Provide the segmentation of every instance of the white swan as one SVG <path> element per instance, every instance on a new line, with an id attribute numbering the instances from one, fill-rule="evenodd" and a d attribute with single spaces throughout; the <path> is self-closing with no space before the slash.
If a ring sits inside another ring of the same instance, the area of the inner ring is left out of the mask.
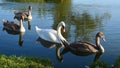
<path id="1" fill-rule="evenodd" d="M 53 29 L 42 29 L 36 26 L 35 29 L 36 27 L 36 31 L 40 38 L 41 38 L 47 41 L 57 43 L 61 43 L 61 40 L 66 41 L 66 40 L 61 34 L 61 29 L 62 29 L 64 33 L 65 31 L 65 24 L 62 20 L 58 25 L 57 27 L 57 31 Z"/>

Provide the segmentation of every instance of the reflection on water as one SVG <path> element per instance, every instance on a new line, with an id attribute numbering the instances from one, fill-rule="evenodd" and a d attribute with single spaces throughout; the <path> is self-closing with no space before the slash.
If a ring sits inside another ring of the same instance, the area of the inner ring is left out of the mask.
<path id="1" fill-rule="evenodd" d="M 19 45 L 22 46 L 24 42 L 23 38 L 24 34 L 25 33 L 20 33 L 19 36 Z"/>
<path id="2" fill-rule="evenodd" d="M 36 42 L 40 42 L 44 47 L 49 48 L 55 48 L 56 46 L 56 56 L 59 61 L 62 61 L 62 59 L 60 55 L 60 52 L 61 48 L 65 47 L 64 46 L 60 44 L 58 44 L 51 42 L 45 40 L 39 37 L 38 37 L 36 41 Z"/>
<path id="3" fill-rule="evenodd" d="M 15 35 L 19 35 L 19 39 L 18 43 L 21 47 L 22 46 L 24 41 L 23 42 L 23 37 L 25 33 L 26 32 L 22 33 L 19 33 L 14 31 L 8 30 L 7 30 L 3 28 L 3 32 L 5 30 L 8 34 Z"/>
<path id="4" fill-rule="evenodd" d="M 63 63 L 59 63 L 54 57 L 59 50 L 59 48 L 57 49 L 56 44 L 51 46 L 49 44 L 51 43 L 46 44 L 50 46 L 45 46 L 42 44 L 44 42 L 41 42 L 41 46 L 34 46 L 34 45 L 38 45 L 34 42 L 38 36 L 35 31 L 35 28 L 34 28 L 36 25 L 41 27 L 42 28 L 56 28 L 58 23 L 62 20 L 65 21 L 66 25 L 66 31 L 67 31 L 63 36 L 70 42 L 83 40 L 88 41 L 94 42 L 94 36 L 96 32 L 101 31 L 105 33 L 106 34 L 107 42 L 108 43 L 104 43 L 105 51 L 104 55 L 102 58 L 96 57 L 98 58 L 94 58 L 94 61 L 99 60 L 97 59 L 103 60 L 111 64 L 115 61 L 114 60 L 119 54 L 119 40 L 120 34 L 119 29 L 119 14 L 118 14 L 120 10 L 118 9 L 119 5 L 119 4 L 115 6 L 107 1 L 100 1 L 96 0 L 92 1 L 92 3 L 88 0 L 84 1 L 78 0 L 4 0 L 0 0 L 0 20 L 5 19 L 12 20 L 14 15 L 13 10 L 23 11 L 27 11 L 26 10 L 30 4 L 33 8 L 33 13 L 32 11 L 33 20 L 27 23 L 24 23 L 25 29 L 26 27 L 26 34 L 25 32 L 24 36 L 19 34 L 19 38 L 19 44 L 24 46 L 25 47 L 21 48 L 15 46 L 17 45 L 12 43 L 18 43 L 18 41 L 17 42 L 13 40 L 17 40 L 17 38 L 13 38 L 11 41 L 10 35 L 6 35 L 5 32 L 1 31 L 0 32 L 0 46 L 1 44 L 0 54 L 5 54 L 9 55 L 13 54 L 16 55 L 35 56 L 46 57 L 52 59 L 55 64 L 55 68 L 64 68 L 62 67 L 71 68 L 79 68 L 90 64 L 92 60 L 89 58 L 93 58 L 93 55 L 91 55 L 87 57 L 78 57 L 68 52 L 67 51 L 64 55 L 64 61 Z M 49 55 L 50 52 L 47 49 L 43 48 L 45 47 L 53 49 L 56 48 L 56 52 Z M 12 47 L 9 47 L 9 45 L 13 45 L 14 47 L 14 52 Z M 24 45 L 23 42 L 23 37 L 24 39 Z M 0 25 L 1 28 L 4 27 Z M 60 48 L 61 51 L 63 49 L 61 48 Z M 98 56 L 99 56 L 99 54 L 95 55 Z M 114 58 L 114 59 L 110 59 L 110 58 Z M 112 0 L 109 2 L 114 1 Z M 71 66 L 75 65 L 74 66 L 74 67 Z M 40 47 L 43 46 L 44 46 L 44 47 Z M 6 42 L 7 40 L 7 44 Z M 114 43 L 114 47 L 113 45 Z"/>
<path id="5" fill-rule="evenodd" d="M 43 0 L 5 0 L 8 1 L 13 2 L 26 3 L 30 2 L 37 3 L 41 3 L 45 1 Z"/>
<path id="6" fill-rule="evenodd" d="M 35 3 L 44 3 L 48 2 L 51 3 L 49 2 L 54 3 L 68 3 L 72 1 L 70 0 L 5 0 L 8 1 L 13 2 L 26 3 L 30 2 Z"/>
<path id="7" fill-rule="evenodd" d="M 72 51 L 68 48 L 64 48 L 61 53 L 61 48 L 63 48 L 63 45 L 54 43 L 44 40 L 39 37 L 38 37 L 36 41 L 36 42 L 40 42 L 44 47 L 48 48 L 52 48 L 56 47 L 56 56 L 58 60 L 58 61 L 63 62 L 64 58 L 64 54 L 68 53 L 69 52 L 70 52 L 73 54 L 77 56 L 88 56 L 94 54 L 95 54 L 94 60 L 93 61 L 95 62 L 99 60 L 97 59 L 101 58 L 99 57 L 105 53 L 97 52 L 99 53 L 86 53 L 88 54 L 77 51 L 75 52 L 71 52 Z"/>
<path id="8" fill-rule="evenodd" d="M 56 45 L 57 44 L 47 41 L 44 40 L 39 37 L 38 37 L 36 41 L 36 42 L 40 42 L 44 47 L 49 48 L 54 48 Z"/>
<path id="9" fill-rule="evenodd" d="M 65 21 L 65 22 L 67 26 L 67 31 L 65 35 L 64 35 L 67 39 L 71 38 L 73 39 L 69 41 L 84 40 L 90 41 L 91 39 L 91 34 L 94 33 L 95 29 L 96 30 L 102 31 L 103 29 L 102 30 L 103 24 L 101 23 L 105 20 L 109 20 L 110 18 L 110 14 L 107 12 L 104 13 L 100 15 L 98 14 L 93 14 L 90 12 L 81 8 L 82 7 L 77 7 L 76 10 L 74 6 L 73 8 L 71 1 L 72 2 L 71 0 L 67 0 L 63 1 L 64 0 L 58 0 L 59 3 L 57 7 L 55 4 L 46 6 L 45 3 L 49 2 L 49 0 L 42 0 L 45 2 L 39 2 L 41 3 L 40 8 L 38 5 L 36 9 L 34 4 L 33 7 L 34 8 L 33 11 L 38 10 L 38 15 L 40 15 L 40 17 L 43 17 L 44 14 L 45 17 L 49 16 L 47 17 L 51 19 L 51 17 L 52 17 L 54 24 L 52 25 L 54 29 L 57 27 L 58 22 L 63 21 L 61 20 Z M 57 3 L 53 1 L 55 1 L 55 0 L 50 1 L 53 3 Z M 20 8 L 20 10 L 24 10 L 26 9 Z M 79 9 L 83 10 L 84 11 L 79 11 Z M 31 1 L 27 1 L 25 0 L 27 2 L 33 2 Z M 20 2 L 19 0 L 17 1 L 14 2 Z M 7 0 L 7 1 L 11 1 L 12 2 L 11 0 Z M 27 28 L 30 29 L 30 27 Z M 20 6 L 15 6 L 18 7 Z M 24 0 L 22 1 L 24 2 Z M 28 24 L 29 26 L 29 23 Z"/>
<path id="10" fill-rule="evenodd" d="M 97 53 L 94 58 L 94 62 L 98 61 L 99 59 L 103 54 L 104 53 Z"/>
<path id="11" fill-rule="evenodd" d="M 31 30 L 31 21 L 28 21 L 28 29 Z"/>
<path id="12" fill-rule="evenodd" d="M 88 54 L 80 52 L 82 53 L 78 52 L 80 51 L 72 52 L 70 51 L 72 50 L 67 49 L 69 48 L 64 48 L 63 51 L 62 51 L 60 56 L 61 56 L 63 61 L 64 57 L 63 59 L 64 55 L 65 54 L 69 52 L 70 52 L 73 54 L 77 56 L 87 56 L 95 54 L 94 61 L 93 59 L 94 62 L 98 61 L 98 60 L 100 57 L 101 56 L 105 53 L 99 53 L 101 52 L 95 53 L 90 53 Z"/>
<path id="13" fill-rule="evenodd" d="M 74 38 L 75 41 L 80 40 L 84 40 L 89 41 L 93 38 L 90 37 L 90 34 L 94 32 L 96 30 L 102 31 L 103 29 L 102 28 L 103 26 L 102 21 L 105 21 L 103 20 L 107 18 L 105 17 L 109 17 L 105 15 L 104 17 L 104 15 L 98 16 L 100 15 L 91 16 L 93 15 L 88 12 L 84 12 L 78 16 L 73 16 L 68 20 L 72 20 L 68 22 L 70 23 L 67 23 L 68 27 L 68 31 L 69 31 L 68 33 L 70 37 L 73 36 L 74 36 L 75 40 Z M 74 31 L 70 31 L 72 30 L 73 30 L 74 27 Z M 76 34 L 73 34 L 74 33 Z"/>

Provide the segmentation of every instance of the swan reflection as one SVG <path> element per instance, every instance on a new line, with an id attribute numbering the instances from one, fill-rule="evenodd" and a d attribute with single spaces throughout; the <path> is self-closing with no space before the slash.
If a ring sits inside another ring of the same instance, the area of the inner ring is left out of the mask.
<path id="1" fill-rule="evenodd" d="M 52 48 L 56 47 L 56 59 L 57 57 L 58 61 L 62 61 L 62 59 L 60 55 L 60 52 L 61 48 L 65 47 L 64 46 L 60 44 L 55 43 L 47 41 L 39 37 L 38 37 L 36 41 L 36 42 L 40 42 L 44 47 L 48 48 Z"/>
<path id="2" fill-rule="evenodd" d="M 99 58 L 105 53 L 99 53 L 101 52 L 95 53 L 86 53 L 88 54 L 84 53 L 81 53 L 77 51 L 75 52 L 71 52 L 68 48 L 64 48 L 61 53 L 59 57 L 61 58 L 59 59 L 63 61 L 64 57 L 64 55 L 68 53 L 69 52 L 70 52 L 75 55 L 78 56 L 89 56 L 95 54 L 95 56 L 93 60 L 95 62 L 99 60 Z"/>
<path id="3" fill-rule="evenodd" d="M 24 41 L 23 40 L 23 34 L 24 36 L 25 32 L 20 33 L 18 32 L 11 31 L 4 28 L 3 27 L 3 32 L 5 30 L 8 34 L 15 35 L 19 35 L 19 39 L 18 43 L 21 47 L 22 46 Z"/>
<path id="4" fill-rule="evenodd" d="M 44 47 L 49 48 L 53 48 L 57 45 L 55 43 L 44 40 L 42 38 L 38 37 L 36 41 L 36 42 L 40 42 Z"/>
<path id="5" fill-rule="evenodd" d="M 31 21 L 28 21 L 28 29 L 31 30 Z"/>
<path id="6" fill-rule="evenodd" d="M 23 38 L 24 33 L 20 33 L 19 36 L 19 45 L 22 46 L 24 41 Z"/>

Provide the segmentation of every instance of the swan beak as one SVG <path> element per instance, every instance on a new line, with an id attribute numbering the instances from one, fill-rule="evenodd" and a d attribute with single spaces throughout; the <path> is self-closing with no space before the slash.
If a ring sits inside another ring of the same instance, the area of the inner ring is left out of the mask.
<path id="1" fill-rule="evenodd" d="M 66 32 L 65 28 L 64 30 L 63 28 L 63 32 Z"/>
<path id="2" fill-rule="evenodd" d="M 101 39 L 105 42 L 106 41 L 105 38 L 103 38 Z"/>
<path id="3" fill-rule="evenodd" d="M 65 28 L 66 27 L 62 26 L 62 31 L 65 32 L 66 32 Z"/>

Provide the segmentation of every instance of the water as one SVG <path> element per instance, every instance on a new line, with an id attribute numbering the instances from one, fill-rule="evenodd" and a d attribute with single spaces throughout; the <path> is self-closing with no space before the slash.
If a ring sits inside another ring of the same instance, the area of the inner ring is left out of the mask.
<path id="1" fill-rule="evenodd" d="M 55 68 L 83 68 L 87 65 L 91 64 L 93 61 L 95 55 L 85 56 L 77 56 L 69 52 L 64 55 L 64 60 L 62 63 L 57 60 L 56 53 L 56 47 L 51 48 L 47 48 L 41 43 L 36 43 L 36 41 L 38 38 L 38 36 L 35 30 L 35 27 L 36 25 L 42 28 L 46 28 L 50 29 L 51 28 L 56 29 L 58 23 L 62 20 L 66 22 L 66 28 L 67 32 L 62 35 L 70 42 L 72 42 L 80 40 L 86 40 L 94 43 L 94 38 L 96 33 L 100 31 L 101 31 L 105 34 L 106 42 L 101 42 L 105 50 L 105 52 L 98 60 L 107 62 L 107 63 L 111 65 L 114 64 L 114 63 L 116 59 L 120 54 L 119 55 L 120 49 L 120 45 L 119 47 L 120 41 L 119 43 L 120 37 L 120 30 L 119 23 L 120 21 L 119 16 L 120 8 L 119 10 L 120 4 L 119 0 L 114 1 L 114 0 L 105 1 L 103 0 L 99 1 L 97 0 L 91 1 L 93 0 L 85 0 L 81 1 L 77 0 L 67 0 L 59 2 L 52 0 L 54 1 L 46 1 L 42 0 L 38 2 L 37 1 L 31 2 L 22 2 L 18 0 L 18 2 L 13 2 L 9 0 L 4 1 L 0 0 L 0 22 L 1 20 L 0 29 L 1 27 L 0 34 L 0 54 L 10 55 L 25 56 L 40 57 L 47 58 L 51 59 L 54 63 Z M 2 22 L 3 19 L 11 21 L 18 21 L 13 19 L 14 15 L 13 11 L 15 10 L 22 11 L 28 11 L 25 9 L 27 9 L 30 4 L 33 8 L 32 13 L 33 19 L 30 24 L 31 24 L 31 30 L 28 29 L 28 25 L 25 21 L 24 26 L 26 28 L 26 32 L 25 33 L 22 37 L 23 43 L 21 46 L 19 43 L 19 38 L 20 38 L 19 34 L 17 35 L 13 35 L 9 34 L 5 31 L 2 30 L 3 27 Z M 62 47 L 61 52 L 63 49 Z"/>

